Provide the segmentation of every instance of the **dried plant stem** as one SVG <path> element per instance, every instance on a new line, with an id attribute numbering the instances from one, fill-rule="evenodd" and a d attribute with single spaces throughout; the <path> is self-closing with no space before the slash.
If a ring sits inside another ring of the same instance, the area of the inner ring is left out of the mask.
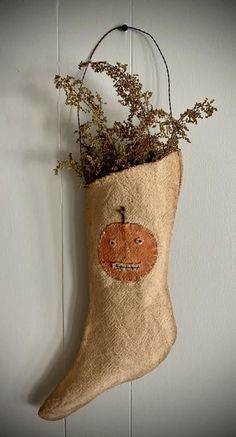
<path id="1" fill-rule="evenodd" d="M 127 119 L 120 122 L 116 121 L 109 128 L 104 109 L 105 102 L 97 92 L 93 93 L 80 79 L 76 79 L 72 76 L 55 76 L 55 86 L 64 90 L 66 96 L 65 105 L 74 106 L 90 116 L 89 120 L 79 126 L 75 133 L 79 134 L 77 141 L 80 145 L 80 155 L 78 160 L 74 159 L 71 153 L 65 161 L 59 161 L 55 169 L 55 173 L 65 168 L 73 169 L 84 181 L 85 185 L 113 172 L 119 171 L 137 165 L 158 160 L 170 153 L 179 149 L 179 140 L 185 140 L 190 143 L 188 135 L 188 124 L 192 123 L 197 124 L 199 119 L 208 118 L 217 110 L 213 105 L 214 101 L 205 98 L 203 102 L 197 102 L 194 107 L 183 112 L 177 120 L 172 115 L 161 109 L 154 108 L 150 101 L 152 95 L 151 91 L 143 91 L 137 74 L 130 75 L 127 71 L 128 65 L 119 63 L 112 65 L 105 61 L 94 62 L 88 61 L 79 63 L 79 70 L 89 65 L 97 73 L 104 73 L 111 78 L 118 97 L 118 101 L 124 106 L 128 108 L 128 114 Z"/>

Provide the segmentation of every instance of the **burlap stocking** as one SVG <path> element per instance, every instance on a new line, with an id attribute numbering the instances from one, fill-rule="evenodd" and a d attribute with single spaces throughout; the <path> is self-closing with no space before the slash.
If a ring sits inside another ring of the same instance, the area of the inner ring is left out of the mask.
<path id="1" fill-rule="evenodd" d="M 168 354 L 176 338 L 176 327 L 167 284 L 168 256 L 170 241 L 180 188 L 182 173 L 182 160 L 180 152 L 173 152 L 159 161 L 136 166 L 105 177 L 90 184 L 86 191 L 87 238 L 88 244 L 90 297 L 88 313 L 83 337 L 79 352 L 71 368 L 40 408 L 39 414 L 43 419 L 56 420 L 65 417 L 89 402 L 102 392 L 118 384 L 138 378 L 155 368 Z"/>

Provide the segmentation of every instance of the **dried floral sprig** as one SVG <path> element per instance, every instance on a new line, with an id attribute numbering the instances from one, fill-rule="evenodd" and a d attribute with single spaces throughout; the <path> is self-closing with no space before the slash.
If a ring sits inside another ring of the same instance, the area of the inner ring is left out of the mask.
<path id="1" fill-rule="evenodd" d="M 79 70 L 90 65 L 94 71 L 99 73 L 104 72 L 112 79 L 120 103 L 128 108 L 128 114 L 127 119 L 121 122 L 116 121 L 109 127 L 104 111 L 105 102 L 97 92 L 93 93 L 89 88 L 85 86 L 81 79 L 76 79 L 72 76 L 55 76 L 55 82 L 56 88 L 62 88 L 66 96 L 66 105 L 75 106 L 85 113 L 90 115 L 91 119 L 79 125 L 79 129 L 74 132 L 80 135 L 77 140 L 80 144 L 80 151 L 79 160 L 75 160 L 71 153 L 67 160 L 59 161 L 55 169 L 55 173 L 65 168 L 73 169 L 79 176 L 83 178 L 86 185 L 113 172 L 119 171 L 136 165 L 159 160 L 168 154 L 179 149 L 179 140 L 185 140 L 190 143 L 188 135 L 188 124 L 192 123 L 197 124 L 199 119 L 208 118 L 217 110 L 213 105 L 214 101 L 206 98 L 203 102 L 196 103 L 193 108 L 187 110 L 177 119 L 162 109 L 154 108 L 150 101 L 152 95 L 151 91 L 142 92 L 142 87 L 137 74 L 130 75 L 127 71 L 128 65 L 117 62 L 114 66 L 105 61 L 93 62 L 87 61 L 79 63 Z"/>

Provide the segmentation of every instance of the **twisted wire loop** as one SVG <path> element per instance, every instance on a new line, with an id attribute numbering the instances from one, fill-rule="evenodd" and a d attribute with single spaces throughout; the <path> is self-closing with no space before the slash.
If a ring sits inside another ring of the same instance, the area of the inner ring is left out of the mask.
<path id="1" fill-rule="evenodd" d="M 107 31 L 98 41 L 90 53 L 88 57 L 87 61 L 90 62 L 92 58 L 94 53 L 100 44 L 105 38 L 107 36 L 112 32 L 115 30 L 126 31 L 129 29 L 142 33 L 150 37 L 152 41 L 153 41 L 159 52 L 162 58 L 165 65 L 167 75 L 168 87 L 168 97 L 169 111 L 171 118 L 172 116 L 171 91 L 171 84 L 170 73 L 168 65 L 165 57 L 160 47 L 153 36 L 148 32 L 138 28 L 124 24 L 125 25 L 114 27 Z M 81 127 L 80 118 L 80 112 L 79 105 L 78 103 L 77 110 L 78 131 L 79 133 L 79 142 L 81 148 L 81 138 L 80 125 Z M 81 80 L 81 83 L 80 88 L 81 88 L 87 72 L 89 64 L 88 63 L 85 67 Z M 78 96 L 80 92 L 80 90 L 79 89 Z"/>

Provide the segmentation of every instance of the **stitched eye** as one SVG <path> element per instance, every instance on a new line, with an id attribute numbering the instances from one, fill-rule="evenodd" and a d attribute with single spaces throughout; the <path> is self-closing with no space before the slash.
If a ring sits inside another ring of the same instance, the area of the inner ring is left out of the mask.
<path id="1" fill-rule="evenodd" d="M 116 244 L 116 240 L 109 240 L 109 243 L 111 247 L 115 247 L 117 243 Z"/>
<path id="2" fill-rule="evenodd" d="M 136 244 L 140 245 L 143 244 L 144 240 L 143 239 L 138 237 L 139 238 L 137 238 L 134 240 Z"/>

